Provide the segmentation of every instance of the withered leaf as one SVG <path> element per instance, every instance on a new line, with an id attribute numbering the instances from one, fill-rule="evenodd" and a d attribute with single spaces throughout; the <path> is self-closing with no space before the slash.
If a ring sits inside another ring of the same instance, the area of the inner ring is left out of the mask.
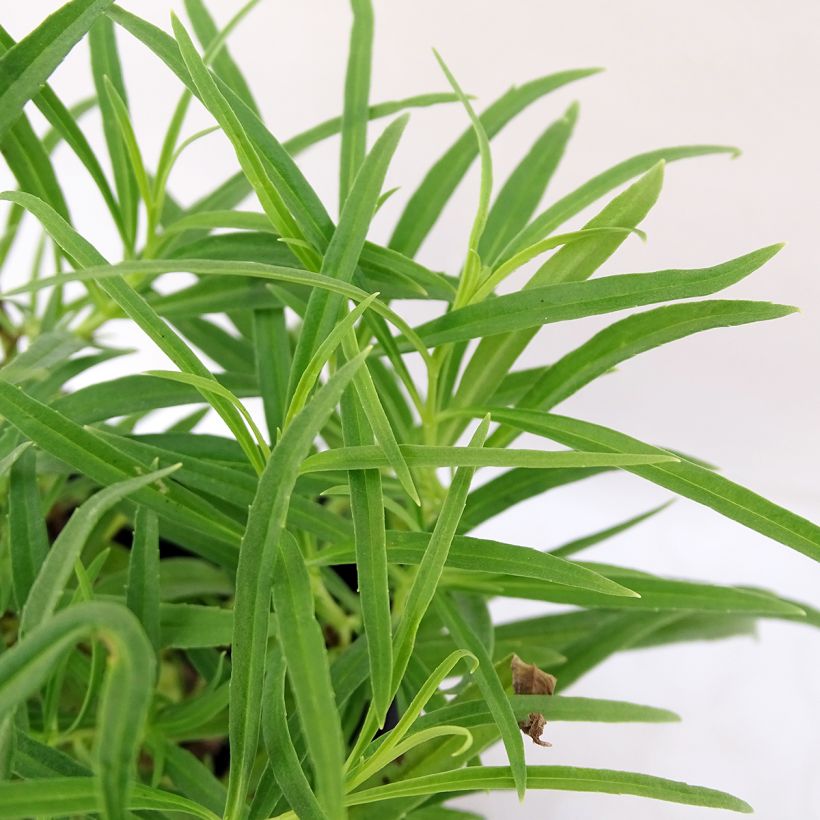
<path id="1" fill-rule="evenodd" d="M 535 744 L 544 747 L 550 747 L 552 744 L 541 739 L 546 722 L 543 713 L 531 712 L 526 720 L 520 721 L 518 724 L 523 733 L 530 737 Z"/>
<path id="2" fill-rule="evenodd" d="M 554 676 L 543 671 L 534 665 L 527 663 L 514 654 L 511 661 L 513 689 L 516 694 L 543 694 L 550 695 L 554 693 L 557 681 Z"/>
<path id="3" fill-rule="evenodd" d="M 512 679 L 514 693 L 520 695 L 550 695 L 554 693 L 557 681 L 555 677 L 532 664 L 527 663 L 514 654 L 511 660 Z M 544 715 L 538 712 L 531 712 L 527 719 L 519 722 L 519 726 L 523 733 L 530 737 L 535 744 L 545 747 L 551 746 L 551 744 L 541 739 L 546 722 Z"/>

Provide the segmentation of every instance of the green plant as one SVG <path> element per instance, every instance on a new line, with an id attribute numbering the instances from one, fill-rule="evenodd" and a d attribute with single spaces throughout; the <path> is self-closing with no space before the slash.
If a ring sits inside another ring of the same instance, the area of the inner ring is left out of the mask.
<path id="1" fill-rule="evenodd" d="M 748 812 L 745 802 L 724 793 L 640 774 L 524 763 L 526 735 L 539 743 L 544 720 L 674 721 L 666 710 L 620 702 L 564 697 L 562 692 L 604 659 L 623 649 L 738 634 L 757 616 L 820 622 L 820 614 L 763 590 L 697 584 L 574 560 L 581 550 L 638 524 L 661 508 L 548 552 L 471 537 L 470 530 L 523 500 L 606 470 L 623 469 L 713 509 L 814 559 L 820 558 L 820 528 L 718 475 L 705 463 L 551 411 L 564 399 L 631 356 L 699 331 L 785 316 L 792 308 L 760 302 L 701 300 L 759 269 L 779 248 L 766 247 L 711 268 L 591 277 L 634 232 L 659 195 L 665 162 L 735 150 L 715 145 L 674 147 L 632 157 L 536 212 L 576 121 L 574 106 L 548 127 L 493 199 L 489 139 L 532 102 L 594 70 L 563 71 L 512 89 L 479 116 L 440 57 L 451 91 L 371 106 L 369 98 L 372 15 L 369 0 L 356 0 L 342 116 L 280 144 L 261 122 L 251 92 L 224 44 L 253 1 L 220 32 L 200 0 L 184 2 L 200 48 L 177 19 L 170 35 L 105 0 L 72 0 L 17 44 L 0 28 L 0 147 L 20 190 L 1 195 L 10 204 L 0 254 L 5 265 L 27 212 L 43 229 L 28 282 L 4 290 L 0 319 L 5 362 L 0 370 L 0 470 L 5 511 L 0 584 L 4 647 L 0 661 L 0 818 L 95 813 L 116 819 L 143 810 L 211 818 L 467 817 L 441 804 L 454 793 L 487 789 L 556 789 L 621 793 Z M 432 168 L 406 205 L 386 248 L 366 241 L 371 218 L 386 199 L 384 177 L 407 119 L 399 115 L 367 150 L 369 121 L 444 102 L 463 106 L 472 124 Z M 131 120 L 114 32 L 118 27 L 148 46 L 184 88 L 157 162 L 144 158 Z M 69 205 L 49 156 L 61 140 L 73 150 L 99 189 L 122 241 L 122 261 L 111 262 L 72 227 Z M 461 270 L 450 276 L 429 269 L 412 258 L 474 160 L 481 162 L 480 198 Z M 216 129 L 231 142 L 239 172 L 197 203 L 182 209 L 168 190 L 175 159 L 189 143 Z M 126 375 L 67 392 L 68 380 L 125 352 L 102 345 L 97 332 L 109 319 L 128 316 L 178 369 Z M 549 366 L 515 372 L 517 359 L 541 325 L 637 307 L 650 308 L 618 320 Z M 292 159 L 307 147 L 341 133 L 340 216 L 335 223 Z M 96 95 L 68 109 L 46 83 L 69 49 L 88 34 Z M 487 600 L 499 595 L 568 604 L 570 611 L 493 627 Z M 93 105 L 101 110 L 113 184 L 77 123 Z M 135 426 L 157 409 L 197 406 L 162 433 L 140 434 Z M 212 114 L 216 127 L 181 139 L 187 111 L 194 97 Z M 411 328 L 396 304 L 405 299 L 430 300 L 437 317 Z M 572 217 L 625 185 L 583 229 L 556 234 Z M 498 285 L 535 259 L 539 265 L 522 290 L 496 296 Z M 510 447 L 524 430 L 565 448 L 545 451 Z M 501 739 L 510 765 L 482 767 L 480 752 Z M 53 129 L 39 138 L 23 111 L 31 101 Z M 205 413 L 216 413 L 229 435 L 197 433 Z M 155 286 L 183 271 L 196 281 L 171 292 Z M 483 467 L 505 468 L 501 475 L 473 488 L 474 472 Z M 265 426 L 242 403 L 261 396 Z M 238 209 L 253 194 L 262 211 Z M 200 352 L 222 368 L 213 374 Z"/>

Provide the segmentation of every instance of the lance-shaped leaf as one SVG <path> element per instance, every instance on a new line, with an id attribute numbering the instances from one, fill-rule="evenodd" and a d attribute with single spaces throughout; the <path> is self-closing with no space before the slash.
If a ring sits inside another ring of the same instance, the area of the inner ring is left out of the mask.
<path id="1" fill-rule="evenodd" d="M 227 35 L 256 4 L 258 0 L 247 2 L 230 22 L 228 32 L 218 30 L 203 0 L 185 0 L 185 8 L 196 35 L 203 47 L 209 52 L 215 52 L 211 63 L 215 72 L 250 108 L 258 113 L 258 109 L 246 80 L 224 44 Z"/>
<path id="2" fill-rule="evenodd" d="M 739 155 L 738 149 L 730 146 L 708 145 L 691 145 L 665 148 L 637 155 L 606 170 L 563 197 L 536 217 L 510 241 L 500 255 L 500 259 L 504 260 L 547 235 L 587 207 L 616 188 L 647 172 L 660 162 L 667 163 L 689 158 L 713 155 L 726 154 L 733 158 Z"/>
<path id="3" fill-rule="evenodd" d="M 432 167 L 419 187 L 410 198 L 397 224 L 389 243 L 391 247 L 409 256 L 414 256 L 465 174 L 478 154 L 478 147 L 473 130 L 469 127 Z M 480 119 L 487 136 L 491 138 L 519 113 L 545 95 L 569 83 L 597 73 L 600 69 L 580 69 L 546 76 L 511 89 L 482 113 Z"/>
<path id="4" fill-rule="evenodd" d="M 820 527 L 689 459 L 681 458 L 678 462 L 646 467 L 626 468 L 631 472 L 681 495 L 712 508 L 724 515 L 815 559 L 820 561 Z M 493 415 L 501 422 L 552 439 L 568 446 L 594 446 L 613 452 L 629 451 L 660 454 L 666 451 L 602 426 L 566 417 L 528 410 L 501 410 Z"/>
<path id="5" fill-rule="evenodd" d="M 355 552 L 363 625 L 367 641 L 374 704 L 381 721 L 388 711 L 392 697 L 392 631 L 385 528 L 385 504 L 380 472 L 374 469 L 347 473 L 355 538 Z M 371 443 L 373 438 L 358 397 L 350 392 L 342 398 L 342 423 L 345 443 L 349 446 L 358 446 Z"/>
<path id="6" fill-rule="evenodd" d="M 623 723 L 639 722 L 652 723 L 679 722 L 681 717 L 669 710 L 627 702 L 578 697 L 568 697 L 541 695 L 507 695 L 517 720 L 525 719 L 531 712 L 543 713 L 548 721 Z M 454 724 L 472 728 L 494 724 L 494 718 L 488 706 L 480 700 L 470 700 L 463 702 L 455 702 L 429 712 L 420 719 L 417 725 L 419 729 L 441 724 Z"/>
<path id="7" fill-rule="evenodd" d="M 36 456 L 34 449 L 19 451 L 16 460 L 11 468 L 9 486 L 8 538 L 12 585 L 19 609 L 23 608 L 30 596 L 30 592 L 49 550 L 48 536 L 37 475 Z"/>
<path id="8" fill-rule="evenodd" d="M 550 125 L 535 142 L 528 153 L 519 163 L 507 179 L 493 202 L 479 248 L 479 254 L 486 264 L 493 264 L 497 259 L 499 253 L 518 232 L 524 228 L 539 203 L 548 184 L 563 155 L 565 148 L 574 128 L 578 113 L 578 105 L 574 102 L 561 118 Z"/>
<path id="9" fill-rule="evenodd" d="M 357 266 L 389 164 L 407 121 L 405 116 L 391 123 L 368 154 L 345 202 L 339 223 L 322 259 L 321 274 L 340 282 L 349 283 Z M 291 393 L 314 352 L 336 322 L 341 303 L 340 296 L 316 289 L 311 293 L 293 359 L 291 374 Z"/>
<path id="10" fill-rule="evenodd" d="M 495 390 L 501 379 L 509 370 L 537 332 L 533 328 L 483 339 L 467 364 L 452 402 L 455 407 L 470 406 Z M 619 247 L 628 234 L 603 235 L 598 239 L 568 245 L 548 260 L 549 269 L 542 268 L 526 285 L 525 289 L 559 282 L 584 280 Z M 644 218 L 658 198 L 663 178 L 663 166 L 659 164 L 612 201 L 584 227 L 589 228 L 635 228 Z M 455 421 L 448 429 L 448 437 L 453 441 L 464 426 Z"/>
<path id="11" fill-rule="evenodd" d="M 523 799 L 527 785 L 527 770 L 524 754 L 523 736 L 503 686 L 493 666 L 492 659 L 484 646 L 470 628 L 469 624 L 460 611 L 457 601 L 441 592 L 435 599 L 437 613 L 441 619 L 457 646 L 472 653 L 478 660 L 477 668 L 472 673 L 484 701 L 491 712 L 503 742 L 510 764 L 510 768 L 519 798 Z"/>
<path id="12" fill-rule="evenodd" d="M 539 600 L 594 608 L 647 610 L 655 612 L 688 610 L 688 611 L 749 613 L 773 617 L 799 617 L 804 614 L 800 609 L 771 595 L 734 587 L 727 587 L 661 578 L 625 571 L 615 567 L 591 565 L 596 570 L 609 579 L 626 585 L 635 594 L 631 597 L 622 595 L 615 598 L 609 594 L 525 577 L 521 572 L 517 575 L 481 576 L 474 573 L 448 573 L 445 580 L 448 587 L 478 593 L 500 595 L 506 597 Z"/>
<path id="13" fill-rule="evenodd" d="M 661 512 L 669 506 L 673 499 L 652 509 L 614 525 L 570 541 L 550 550 L 550 554 L 559 557 L 569 558 L 579 552 L 626 531 Z"/>
<path id="14" fill-rule="evenodd" d="M 475 469 L 468 465 L 462 465 L 456 470 L 427 546 L 423 560 L 411 586 L 394 638 L 395 661 L 394 665 L 393 688 L 397 690 L 406 669 L 408 661 L 414 647 L 417 633 L 423 619 L 434 598 L 464 506 Z M 489 415 L 482 420 L 466 449 L 473 452 L 480 452 L 488 431 L 490 420 Z"/>
<path id="15" fill-rule="evenodd" d="M 368 112 L 373 40 L 373 9 L 371 0 L 352 0 L 353 25 L 351 30 L 348 61 L 345 82 L 344 105 L 341 124 L 341 145 L 339 201 L 344 203 L 366 154 Z"/>
<path id="16" fill-rule="evenodd" d="M 98 17 L 113 4 L 113 0 L 71 0 L 48 17 L 34 30 L 6 52 L 0 59 L 0 134 L 1 138 L 19 117 L 26 103 L 40 91 L 42 86 L 73 47 L 88 31 Z"/>
<path id="17" fill-rule="evenodd" d="M 108 818 L 128 817 L 130 811 L 179 812 L 206 820 L 219 820 L 217 815 L 194 801 L 170 792 L 137 784 L 123 803 L 123 813 L 111 814 L 106 803 L 99 793 L 98 783 L 93 777 L 68 777 L 42 778 L 0 783 L 0 818 L 23 818 L 32 816 L 32 811 L 41 816 L 53 816 L 65 811 L 78 815 L 105 812 Z"/>
<path id="18" fill-rule="evenodd" d="M 54 129 L 43 138 L 43 146 L 49 154 L 62 138 L 68 144 L 88 171 L 99 190 L 120 231 L 122 231 L 122 223 L 118 205 L 99 161 L 85 136 L 77 124 L 77 119 L 86 111 L 96 105 L 96 99 L 92 98 L 70 108 L 66 107 L 47 83 L 32 99 Z M 15 45 L 15 41 L 4 28 L 0 25 L 0 43 L 4 52 Z"/>
<path id="19" fill-rule="evenodd" d="M 25 115 L 21 115 L 5 134 L 0 143 L 0 149 L 8 167 L 16 179 L 20 189 L 40 197 L 51 204 L 60 213 L 68 218 L 68 210 L 64 196 L 47 152 Z"/>
<path id="20" fill-rule="evenodd" d="M 666 306 L 630 316 L 604 329 L 583 345 L 567 354 L 540 377 L 520 399 L 517 406 L 521 409 L 550 409 L 619 363 L 650 349 L 701 331 L 780 318 L 795 312 L 796 308 L 771 303 L 715 300 Z M 508 428 L 495 431 L 489 442 L 494 446 L 503 446 L 513 440 L 517 434 Z"/>
<path id="21" fill-rule="evenodd" d="M 159 529 L 156 512 L 139 505 L 134 521 L 133 537 L 129 563 L 126 591 L 126 605 L 137 616 L 154 648 L 158 649 L 160 645 L 160 566 Z"/>
<path id="22" fill-rule="evenodd" d="M 557 469 L 574 468 L 618 467 L 672 460 L 678 458 L 670 453 L 650 455 L 604 452 L 550 451 L 498 448 L 489 449 L 476 447 L 471 444 L 464 447 L 455 447 L 428 445 L 401 445 L 401 451 L 407 463 L 414 467 L 492 467 L 553 468 Z M 379 446 L 344 447 L 313 454 L 304 461 L 301 470 L 304 474 L 333 470 L 371 469 L 391 466 L 391 462 Z"/>
<path id="23" fill-rule="evenodd" d="M 265 691 L 262 730 L 268 755 L 275 763 L 271 768 L 285 798 L 296 813 L 307 820 L 323 820 L 324 815 L 302 767 L 300 759 L 291 739 L 285 700 L 286 668 L 281 649 L 278 645 L 269 650 L 268 664 L 265 677 Z"/>
<path id="24" fill-rule="evenodd" d="M 64 273 L 57 277 L 46 277 L 9 290 L 1 297 L 33 292 L 72 281 L 107 280 L 131 274 L 141 274 L 152 276 L 183 271 L 203 276 L 238 277 L 249 277 L 308 286 L 312 288 L 326 290 L 358 302 L 368 298 L 371 294 L 354 285 L 321 274 L 295 268 L 250 262 L 214 261 L 199 259 L 179 259 L 175 260 L 146 260 L 107 265 L 98 264 L 84 269 Z M 371 310 L 388 320 L 414 347 L 423 357 L 430 358 L 427 349 L 406 321 L 377 298 L 371 305 Z M 0 193 L 0 200 L 6 199 L 14 201 L 23 194 L 17 193 Z"/>
<path id="25" fill-rule="evenodd" d="M 281 143 L 271 134 L 257 116 L 229 86 L 203 69 L 202 62 L 181 26 L 177 24 L 182 41 L 186 43 L 186 61 L 181 57 L 179 48 L 174 39 L 158 28 L 121 8 L 115 6 L 109 10 L 109 16 L 152 50 L 193 93 L 205 100 L 205 93 L 199 89 L 199 82 L 208 91 L 210 104 L 217 104 L 211 114 L 230 117 L 223 105 L 225 101 L 242 128 L 251 140 L 268 177 L 275 185 L 283 203 L 309 241 L 317 247 L 324 247 L 332 232 L 333 225 L 322 203 Z M 191 65 L 197 72 L 197 82 L 193 80 L 186 63 L 187 58 L 191 60 Z M 247 182 L 238 200 L 231 200 L 231 205 L 241 200 L 247 192 Z M 212 94 L 212 81 L 222 99 Z M 230 207 L 223 204 L 212 207 Z"/>
<path id="26" fill-rule="evenodd" d="M 447 567 L 468 571 L 521 577 L 598 592 L 606 596 L 635 596 L 628 587 L 605 577 L 592 569 L 528 547 L 514 545 L 492 540 L 457 535 L 453 537 L 447 558 Z M 418 565 L 424 558 L 430 534 L 421 532 L 408 532 L 389 530 L 386 540 L 386 556 L 391 563 Z M 323 565 L 332 565 L 350 562 L 357 556 L 349 546 L 343 544 L 322 550 L 314 561 Z"/>
<path id="27" fill-rule="evenodd" d="M 317 799 L 324 816 L 335 819 L 345 817 L 343 805 L 343 780 L 344 744 L 339 713 L 332 688 L 324 636 L 315 615 L 310 577 L 298 544 L 289 533 L 283 532 L 280 538 L 273 579 L 273 596 L 278 628 L 277 639 L 282 652 L 312 765 Z"/>
<path id="28" fill-rule="evenodd" d="M 750 814 L 752 809 L 746 802 L 723 792 L 642 774 L 608 770 L 555 766 L 527 766 L 527 784 L 530 789 L 553 789 L 557 790 L 632 795 L 688 805 L 718 808 Z M 348 801 L 352 806 L 401 797 L 439 794 L 450 791 L 473 791 L 511 789 L 515 788 L 515 780 L 510 767 L 492 767 L 478 766 L 452 772 L 446 772 L 409 779 L 360 791 L 350 796 Z"/>
<path id="29" fill-rule="evenodd" d="M 342 366 L 314 396 L 305 408 L 292 422 L 274 449 L 260 478 L 241 547 L 236 579 L 237 592 L 234 609 L 230 723 L 229 729 L 232 763 L 229 779 L 226 817 L 237 818 L 242 814 L 258 740 L 265 652 L 276 549 L 282 534 L 289 503 L 300 465 L 317 433 L 321 429 L 357 370 L 362 365 L 367 354 L 367 349 L 355 359 Z"/>
<path id="30" fill-rule="evenodd" d="M 224 95 L 196 49 L 189 35 L 179 20 L 173 15 L 172 22 L 179 49 L 199 97 L 231 141 L 243 171 L 258 197 L 263 209 L 280 235 L 303 241 L 304 237 L 251 141 L 236 112 Z M 295 248 L 295 252 L 306 260 L 316 259 L 309 245 L 307 248 Z"/>
<path id="31" fill-rule="evenodd" d="M 135 472 L 149 469 L 150 462 L 144 463 L 123 454 L 121 450 L 65 416 L 29 396 L 21 390 L 0 380 L 0 414 L 42 449 L 98 483 L 107 485 L 133 477 Z M 180 527 L 179 534 L 194 530 L 208 535 L 207 541 L 198 541 L 205 556 L 227 566 L 235 565 L 239 529 L 237 525 L 227 526 L 223 519 L 216 521 L 213 514 L 213 505 L 207 504 L 208 515 L 202 506 L 197 506 L 189 495 L 175 491 L 163 494 L 150 487 L 144 487 L 133 494 L 135 500 L 153 509 L 168 522 L 174 522 Z"/>
<path id="32" fill-rule="evenodd" d="M 130 146 L 126 144 L 127 134 L 123 132 L 123 119 L 128 120 L 127 97 L 117 46 L 114 25 L 107 16 L 101 16 L 90 29 L 89 41 L 92 71 L 98 102 L 102 116 L 103 129 L 112 169 L 127 247 L 132 248 L 136 238 L 139 194 L 136 177 L 136 169 L 132 164 L 129 149 L 133 152 L 136 144 L 133 138 Z M 115 101 L 121 102 L 119 112 Z"/>
<path id="33" fill-rule="evenodd" d="M 0 657 L 0 714 L 6 713 L 37 691 L 50 674 L 54 664 L 67 649 L 82 639 L 99 638 L 108 646 L 109 656 L 106 678 L 99 705 L 96 762 L 99 779 L 96 785 L 106 817 L 124 818 L 134 774 L 133 769 L 154 682 L 155 659 L 151 645 L 133 615 L 122 606 L 100 602 L 87 602 L 70 607 L 39 626 Z"/>
<path id="34" fill-rule="evenodd" d="M 155 312 L 140 294 L 125 281 L 119 277 L 103 280 L 100 285 L 105 291 L 146 334 L 181 370 L 209 380 L 214 380 L 211 372 L 185 343 Z M 1 194 L 0 198 L 20 204 L 38 218 L 45 229 L 59 246 L 81 267 L 107 265 L 105 258 L 50 207 L 36 197 L 19 192 Z M 231 402 L 209 391 L 205 396 L 239 440 L 243 440 L 244 423 L 239 413 Z M 255 449 L 247 452 L 250 461 L 261 468 L 261 459 Z"/>
<path id="35" fill-rule="evenodd" d="M 49 618 L 53 613 L 87 540 L 104 514 L 123 498 L 175 472 L 179 465 L 174 466 L 116 483 L 98 492 L 76 510 L 52 546 L 36 577 L 21 618 L 21 632 L 26 633 Z"/>
<path id="36" fill-rule="evenodd" d="M 732 285 L 761 267 L 781 249 L 783 245 L 773 245 L 710 268 L 682 270 L 667 270 L 649 273 L 616 275 L 587 281 L 557 284 L 520 291 L 459 308 L 414 329 L 428 347 L 539 327 L 546 324 L 632 308 L 653 303 L 709 295 Z M 576 241 L 584 241 L 596 235 L 578 232 Z"/>

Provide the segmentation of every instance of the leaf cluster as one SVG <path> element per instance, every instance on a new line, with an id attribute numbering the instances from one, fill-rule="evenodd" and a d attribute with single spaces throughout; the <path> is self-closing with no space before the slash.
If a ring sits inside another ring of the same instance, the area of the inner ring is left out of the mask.
<path id="1" fill-rule="evenodd" d="M 0 28 L 0 149 L 18 188 L 0 195 L 7 205 L 0 243 L 0 504 L 3 508 L 0 547 L 0 817 L 186 815 L 202 818 L 453 818 L 474 816 L 444 806 L 452 794 L 491 789 L 552 789 L 625 794 L 745 812 L 748 804 L 726 793 L 638 773 L 571 767 L 546 750 L 537 766 L 525 763 L 525 742 L 540 742 L 544 721 L 659 722 L 678 719 L 660 707 L 571 696 L 571 685 L 610 656 L 630 649 L 747 633 L 757 617 L 820 622 L 818 613 L 765 590 L 697 583 L 584 560 L 581 551 L 633 529 L 666 505 L 563 544 L 516 545 L 478 537 L 473 530 L 524 501 L 609 470 L 623 470 L 709 508 L 816 560 L 820 557 L 820 528 L 690 457 L 556 411 L 562 402 L 635 355 L 706 330 L 775 319 L 793 312 L 791 306 L 711 297 L 760 269 L 780 248 L 771 245 L 706 268 L 595 276 L 602 264 L 635 235 L 660 194 L 666 163 L 736 150 L 718 145 L 674 146 L 644 153 L 604 170 L 562 198 L 541 204 L 579 117 L 574 104 L 549 125 L 495 193 L 490 141 L 523 110 L 596 69 L 564 70 L 513 88 L 479 113 L 439 54 L 444 90 L 375 104 L 370 97 L 374 13 L 369 0 L 354 0 L 342 114 L 282 142 L 262 123 L 256 99 L 225 44 L 257 0 L 219 29 L 201 0 L 184 0 L 187 19 L 162 30 L 107 0 L 70 0 L 18 42 Z M 405 201 L 386 245 L 367 239 L 375 212 L 395 206 L 385 180 L 412 109 L 450 104 L 464 108 L 466 127 Z M 133 118 L 117 41 L 132 37 L 166 66 L 180 93 L 158 158 L 146 155 Z M 468 170 L 480 165 L 480 192 L 460 269 L 442 273 L 415 256 Z M 52 155 L 60 144 L 77 156 L 108 212 L 122 252 L 110 260 L 74 228 L 71 197 Z M 200 138 L 227 140 L 236 157 L 236 173 L 192 205 L 182 206 L 173 195 L 174 166 L 182 151 Z M 168 358 L 171 368 L 95 379 L 73 391 L 70 381 L 128 352 L 105 344 L 107 324 L 124 317 Z M 560 358 L 523 371 L 516 365 L 542 325 L 608 316 L 605 328 Z M 339 213 L 334 218 L 295 162 L 300 153 L 333 136 L 340 136 Z M 93 92 L 70 106 L 48 85 L 61 60 L 80 40 L 87 39 Z M 498 596 L 567 605 L 563 611 L 494 626 L 489 605 Z M 40 235 L 25 282 L 8 284 L 10 259 L 27 220 Z M 95 107 L 103 117 L 104 155 L 92 149 L 81 118 Z M 192 104 L 206 109 L 213 127 L 189 135 L 185 123 Z M 486 767 L 481 754 L 500 740 L 509 764 Z M 406 301 L 423 302 L 430 318 L 420 324 L 407 318 Z M 514 447 L 522 432 L 548 441 L 548 448 Z M 34 105 L 50 125 L 41 135 L 29 120 Z M 374 140 L 373 122 L 390 120 Z"/>

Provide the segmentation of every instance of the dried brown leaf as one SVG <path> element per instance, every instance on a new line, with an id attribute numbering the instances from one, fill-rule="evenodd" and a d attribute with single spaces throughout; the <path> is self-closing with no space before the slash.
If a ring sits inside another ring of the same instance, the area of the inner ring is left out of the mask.
<path id="1" fill-rule="evenodd" d="M 527 663 L 517 656 L 513 654 L 511 662 L 513 689 L 516 695 L 550 695 L 554 693 L 557 681 L 555 677 L 532 664 Z M 520 721 L 518 725 L 524 734 L 530 737 L 535 744 L 545 747 L 551 746 L 551 744 L 541 739 L 546 722 L 544 715 L 539 712 L 531 712 L 526 720 Z"/>

